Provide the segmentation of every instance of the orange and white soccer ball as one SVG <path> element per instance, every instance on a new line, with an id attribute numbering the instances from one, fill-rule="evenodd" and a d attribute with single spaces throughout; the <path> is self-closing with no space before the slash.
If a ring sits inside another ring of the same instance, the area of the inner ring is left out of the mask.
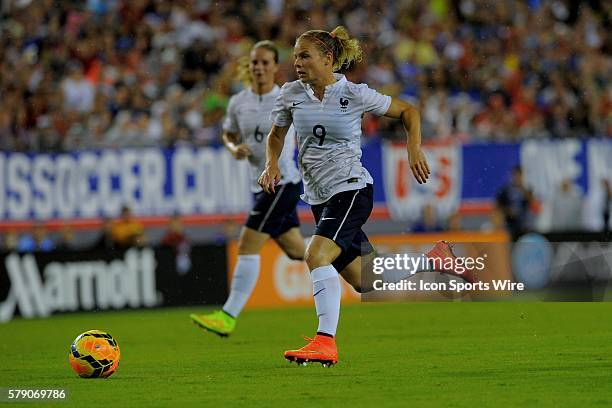
<path id="1" fill-rule="evenodd" d="M 117 343 L 110 334 L 97 330 L 90 330 L 79 335 L 71 345 L 70 349 L 69 358 L 71 367 L 80 377 L 87 378 L 106 378 L 113 374 L 117 369 L 120 358 L 120 350 Z"/>

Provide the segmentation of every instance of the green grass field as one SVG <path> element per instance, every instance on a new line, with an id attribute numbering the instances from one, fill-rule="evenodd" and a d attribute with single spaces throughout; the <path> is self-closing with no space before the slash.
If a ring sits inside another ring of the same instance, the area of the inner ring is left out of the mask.
<path id="1" fill-rule="evenodd" d="M 63 315 L 41 320 L 17 320 L 0 326 L 0 387 L 33 388 L 67 388 L 70 401 L 55 404 L 63 406 L 202 406 L 303 406 L 307 405 L 382 406 L 441 406 L 445 407 L 504 406 L 612 406 L 612 326 L 610 322 L 612 303 L 511 303 L 441 303 L 363 304 L 343 308 L 338 339 L 340 362 L 333 368 L 323 368 L 319 363 L 303 367 L 287 363 L 282 357 L 283 350 L 303 345 L 301 334 L 312 335 L 316 326 L 314 309 L 300 309 L 244 312 L 232 337 L 223 339 L 197 328 L 187 316 L 194 309 L 174 309 Z M 119 369 L 110 379 L 79 379 L 68 365 L 68 346 L 78 334 L 89 329 L 107 330 L 118 340 L 123 354 Z"/>

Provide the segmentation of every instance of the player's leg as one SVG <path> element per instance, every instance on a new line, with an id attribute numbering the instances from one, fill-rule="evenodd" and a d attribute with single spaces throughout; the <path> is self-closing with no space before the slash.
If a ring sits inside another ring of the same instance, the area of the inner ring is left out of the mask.
<path id="1" fill-rule="evenodd" d="M 285 358 L 299 363 L 307 360 L 312 361 L 319 361 L 325 364 L 335 364 L 338 359 L 335 338 L 339 318 L 341 289 L 338 271 L 333 264 L 340 254 L 350 247 L 355 235 L 368 218 L 372 208 L 372 185 L 360 190 L 347 191 L 336 194 L 324 204 L 311 206 L 317 225 L 315 233 L 306 250 L 305 259 L 310 271 L 313 284 L 313 294 L 319 323 L 316 337 L 301 349 L 285 351 Z"/>
<path id="2" fill-rule="evenodd" d="M 453 267 L 456 256 L 452 249 L 452 245 L 445 241 L 438 241 L 432 249 L 431 249 L 425 254 L 428 260 L 429 270 L 438 271 L 462 278 L 471 283 L 479 282 L 479 278 L 476 269 L 467 270 L 460 272 L 455 271 Z"/>
<path id="3" fill-rule="evenodd" d="M 299 195 L 300 188 L 298 184 L 288 184 L 280 187 L 276 193 L 272 194 L 260 193 L 254 208 L 251 212 L 245 228 L 243 228 L 238 249 L 239 254 L 232 281 L 230 294 L 223 308 L 225 313 L 236 318 L 238 316 L 254 290 L 260 271 L 260 253 L 263 246 L 270 236 L 277 239 L 299 225 L 295 208 Z M 291 252 L 296 256 L 300 256 L 299 249 L 299 243 L 303 248 L 303 240 L 299 242 L 292 242 Z"/>
<path id="4" fill-rule="evenodd" d="M 282 206 L 283 199 L 286 189 L 283 185 L 275 194 L 258 193 L 255 197 L 255 203 L 241 232 L 238 245 L 238 258 L 233 273 L 229 296 L 222 309 L 211 314 L 203 315 L 191 314 L 191 319 L 201 327 L 225 337 L 234 331 L 237 318 L 254 290 L 260 271 L 260 251 L 269 237 L 277 234 L 280 227 L 282 218 L 279 220 L 279 210 Z"/>
<path id="5" fill-rule="evenodd" d="M 335 336 L 339 317 L 340 302 L 341 290 L 338 272 L 331 263 L 342 253 L 341 248 L 332 240 L 324 236 L 314 235 L 311 240 L 306 250 L 305 257 L 306 262 L 310 271 L 313 284 L 313 294 L 319 322 L 317 331 L 317 335 L 331 337 Z"/>
<path id="6" fill-rule="evenodd" d="M 373 290 L 374 274 L 363 273 L 362 265 L 363 261 L 367 264 L 372 262 L 376 254 L 375 250 L 362 256 L 357 256 L 354 258 L 341 270 L 340 274 L 346 282 L 350 284 L 358 293 L 364 293 Z"/>
<path id="7" fill-rule="evenodd" d="M 365 293 L 374 289 L 374 281 L 379 279 L 386 283 L 395 283 L 408 278 L 416 273 L 436 271 L 459 277 L 471 283 L 478 282 L 478 277 L 474 271 L 468 270 L 462 273 L 457 272 L 451 267 L 456 256 L 448 242 L 439 240 L 427 253 L 415 252 L 405 254 L 412 258 L 414 262 L 407 262 L 408 268 L 395 266 L 384 270 L 380 275 L 374 274 L 370 265 L 375 257 L 379 256 L 373 248 L 367 255 L 361 256 L 354 248 L 343 253 L 334 263 L 343 278 L 359 293 Z M 365 266 L 361 262 L 365 262 Z"/>
<path id="8" fill-rule="evenodd" d="M 221 310 L 214 311 L 213 313 L 202 315 L 194 314 L 190 315 L 192 321 L 201 327 L 222 336 L 226 336 L 230 334 L 234 331 L 236 324 L 236 319 L 244 307 L 251 295 L 255 287 L 259 275 L 260 267 L 260 254 L 261 249 L 269 237 L 268 234 L 256 231 L 246 226 L 242 228 L 238 246 L 238 258 L 234 270 L 229 295 Z"/>
<path id="9" fill-rule="evenodd" d="M 362 261 L 369 262 L 376 256 L 376 251 L 370 243 L 366 235 L 360 228 L 354 236 L 350 246 L 340 254 L 340 255 L 333 263 L 334 267 L 338 270 L 343 279 L 353 287 L 359 294 L 369 290 L 368 288 L 372 287 L 373 283 L 373 277 L 369 283 L 366 275 L 362 276 Z"/>
<path id="10" fill-rule="evenodd" d="M 341 248 L 333 241 L 325 236 L 314 235 L 306 249 L 305 260 L 310 270 L 313 283 L 313 294 L 319 323 L 316 336 L 312 338 L 305 337 L 310 342 L 301 349 L 285 351 L 284 356 L 290 361 L 294 361 L 299 364 L 310 362 L 320 362 L 325 366 L 329 366 L 338 362 L 338 355 L 335 340 L 335 335 L 339 318 L 341 289 L 338 273 L 331 263 L 341 252 Z"/>
<path id="11" fill-rule="evenodd" d="M 407 278 L 413 274 L 409 269 L 390 269 L 386 270 L 380 275 L 374 274 L 371 267 L 366 266 L 372 263 L 377 254 L 374 250 L 368 254 L 355 257 L 340 273 L 343 278 L 359 293 L 366 293 L 374 290 L 374 280 L 381 280 L 386 283 L 394 283 Z M 416 271 L 421 271 L 430 270 L 425 268 Z M 362 264 L 365 263 L 365 268 Z"/>
<path id="12" fill-rule="evenodd" d="M 432 271 L 442 272 L 462 278 L 471 283 L 477 282 L 478 278 L 474 271 L 457 272 L 451 267 L 445 267 L 453 263 L 447 260 L 456 258 L 449 243 L 440 240 L 426 253 L 405 253 L 414 259 L 414 262 L 408 262 L 409 268 L 396 267 L 385 269 L 381 275 L 374 274 L 371 265 L 375 257 L 379 256 L 373 248 L 365 255 L 358 255 L 354 245 L 352 249 L 342 254 L 334 263 L 343 278 L 359 293 L 365 293 L 373 290 L 373 284 L 375 280 L 381 280 L 385 283 L 395 283 L 408 278 L 416 273 Z M 368 238 L 363 234 L 364 239 Z"/>
<path id="13" fill-rule="evenodd" d="M 222 309 L 226 313 L 236 319 L 250 297 L 254 289 L 260 273 L 260 252 L 263 246 L 269 237 L 269 234 L 257 231 L 247 226 L 242 229 L 238 245 L 238 253 L 237 262 L 234 268 L 229 296 Z"/>
<path id="14" fill-rule="evenodd" d="M 280 247 L 290 259 L 295 260 L 304 260 L 305 246 L 304 238 L 301 233 L 299 227 L 294 227 L 280 235 L 274 239 Z"/>

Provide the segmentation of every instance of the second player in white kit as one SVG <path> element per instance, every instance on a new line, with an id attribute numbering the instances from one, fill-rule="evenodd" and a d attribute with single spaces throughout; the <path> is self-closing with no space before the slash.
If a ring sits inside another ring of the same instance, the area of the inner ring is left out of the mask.
<path id="1" fill-rule="evenodd" d="M 293 158 L 295 147 L 293 134 L 287 137 L 278 163 L 283 172 L 283 176 L 276 191 L 272 193 L 264 192 L 257 182 L 258 177 L 264 169 L 267 138 L 272 125 L 270 113 L 281 90 L 275 83 L 275 75 L 278 70 L 278 50 L 270 41 L 262 41 L 253 46 L 249 58 L 242 67 L 241 78 L 248 86 L 237 94 L 231 97 L 223 125 L 223 139 L 226 147 L 237 160 L 248 160 L 251 172 L 251 189 L 254 194 L 255 202 L 242 229 L 238 245 L 238 259 L 235 267 L 229 296 L 222 309 L 206 315 L 192 314 L 191 319 L 201 327 L 222 336 L 227 336 L 233 332 L 237 318 L 254 290 L 259 275 L 260 263 L 260 252 L 265 242 L 270 238 L 274 239 L 290 259 L 302 260 L 304 255 L 304 240 L 300 232 L 296 208 L 301 190 L 300 176 Z"/>

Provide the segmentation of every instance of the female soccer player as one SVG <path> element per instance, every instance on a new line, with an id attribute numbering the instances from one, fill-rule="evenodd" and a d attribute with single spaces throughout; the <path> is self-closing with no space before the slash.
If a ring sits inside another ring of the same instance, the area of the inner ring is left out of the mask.
<path id="1" fill-rule="evenodd" d="M 315 304 L 319 322 L 316 336 L 303 348 L 285 352 L 285 358 L 295 362 L 316 361 L 328 366 L 338 361 L 335 339 L 340 307 L 340 286 L 338 272 L 359 292 L 368 291 L 371 287 L 362 287 L 361 272 L 362 251 L 369 258 L 375 252 L 361 228 L 370 215 L 373 205 L 372 177 L 361 163 L 361 117 L 366 112 L 401 119 L 407 134 L 407 151 L 411 170 L 418 183 L 426 183 L 430 172 L 422 147 L 419 112 L 409 103 L 381 94 L 365 85 L 349 82 L 344 75 L 334 73 L 361 58 L 362 52 L 358 40 L 350 38 L 345 28 L 340 26 L 331 32 L 312 30 L 303 34 L 297 39 L 294 49 L 294 65 L 299 79 L 282 87 L 271 116 L 273 125 L 268 138 L 266 167 L 258 181 L 266 192 L 274 192 L 283 174 L 278 158 L 283 149 L 285 135 L 292 123 L 297 134 L 299 150 L 298 159 L 304 185 L 303 199 L 311 205 L 316 223 L 316 231 L 306 250 L 305 259 L 311 273 Z M 448 244 L 440 242 L 427 254 L 431 257 L 449 255 Z M 382 276 L 385 281 L 397 281 L 408 276 L 389 271 L 398 276 Z"/>
<path id="2" fill-rule="evenodd" d="M 230 99 L 226 118 L 223 124 L 223 140 L 226 147 L 237 160 L 248 159 L 250 166 L 252 183 L 251 188 L 255 196 L 255 203 L 241 232 L 238 247 L 238 260 L 235 267 L 229 296 L 222 309 L 207 315 L 190 314 L 191 319 L 200 326 L 222 336 L 226 336 L 234 331 L 237 318 L 251 294 L 258 278 L 260 265 L 260 252 L 267 239 L 272 237 L 291 260 L 302 260 L 304 255 L 304 240 L 300 232 L 296 208 L 301 190 L 300 175 L 293 159 L 295 144 L 293 136 L 285 138 L 282 154 L 276 163 L 283 175 L 279 182 L 280 187 L 273 192 L 263 192 L 257 181 L 257 177 L 264 169 L 266 138 L 272 125 L 270 118 L 270 114 L 280 90 L 275 83 L 275 75 L 279 69 L 277 48 L 271 41 L 262 41 L 255 44 L 251 50 L 247 65 L 242 65 L 240 77 L 249 86 Z"/>

